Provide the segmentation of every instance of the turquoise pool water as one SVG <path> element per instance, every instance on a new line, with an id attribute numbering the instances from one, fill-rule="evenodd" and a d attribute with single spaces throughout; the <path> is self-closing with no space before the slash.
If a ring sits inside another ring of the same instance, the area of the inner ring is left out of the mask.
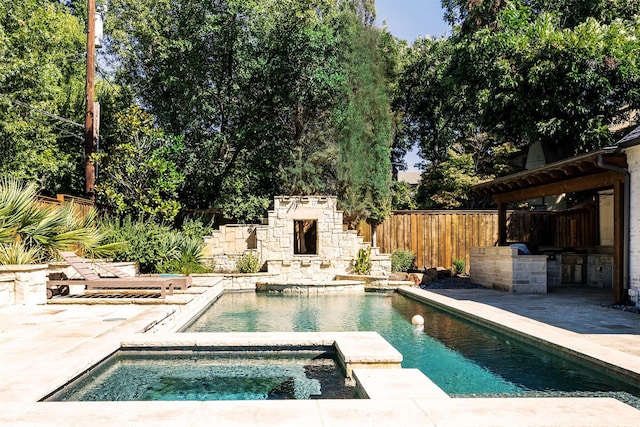
<path id="1" fill-rule="evenodd" d="M 419 369 L 450 395 L 524 395 L 542 392 L 626 392 L 638 395 L 638 389 L 624 382 L 502 334 L 473 324 L 397 294 L 331 295 L 301 296 L 249 292 L 225 294 L 202 315 L 186 328 L 184 332 L 282 331 L 376 331 L 403 354 L 403 367 Z M 426 321 L 423 329 L 413 326 L 410 320 L 414 314 L 421 314 Z"/>
<path id="2" fill-rule="evenodd" d="M 252 351 L 241 352 L 203 351 L 169 352 L 161 351 L 139 354 L 134 354 L 120 351 L 54 395 L 46 399 L 53 401 L 96 401 L 223 400 L 347 399 L 358 398 L 355 387 L 345 385 L 344 374 L 332 355 L 325 352 L 297 351 L 284 352 Z"/>

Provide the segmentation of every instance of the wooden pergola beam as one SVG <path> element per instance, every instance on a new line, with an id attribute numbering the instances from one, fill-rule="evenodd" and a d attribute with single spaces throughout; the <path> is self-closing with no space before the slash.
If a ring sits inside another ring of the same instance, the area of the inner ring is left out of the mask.
<path id="1" fill-rule="evenodd" d="M 590 175 L 566 180 L 519 190 L 494 195 L 493 198 L 496 204 L 505 203 L 542 197 L 566 193 L 611 187 L 618 183 L 623 182 L 624 178 L 621 174 L 608 171 Z"/>

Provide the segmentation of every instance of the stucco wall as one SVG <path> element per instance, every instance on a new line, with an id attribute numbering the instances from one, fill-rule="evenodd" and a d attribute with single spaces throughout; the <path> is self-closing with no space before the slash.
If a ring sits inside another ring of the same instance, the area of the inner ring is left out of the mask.
<path id="1" fill-rule="evenodd" d="M 630 287 L 629 295 L 633 301 L 636 301 L 636 296 L 640 288 L 640 210 L 636 207 L 640 207 L 640 146 L 635 146 L 625 150 L 627 157 L 628 169 L 630 173 L 630 204 L 631 208 L 630 217 L 629 249 L 630 255 L 629 265 Z"/>

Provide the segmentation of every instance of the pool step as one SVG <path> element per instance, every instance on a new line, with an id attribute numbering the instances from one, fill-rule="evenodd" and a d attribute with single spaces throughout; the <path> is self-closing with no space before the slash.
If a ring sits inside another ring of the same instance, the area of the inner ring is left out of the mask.
<path id="1" fill-rule="evenodd" d="M 374 399 L 436 399 L 449 398 L 449 396 L 418 369 L 368 369 L 353 369 L 353 376 L 358 392 L 363 398 Z"/>
<path id="2" fill-rule="evenodd" d="M 349 280 L 336 280 L 321 282 L 305 283 L 301 281 L 285 282 L 277 282 L 273 281 L 256 283 L 256 292 L 263 292 L 286 293 L 297 294 L 317 294 L 332 293 L 353 292 L 360 293 L 364 292 L 365 286 L 365 281 Z"/>

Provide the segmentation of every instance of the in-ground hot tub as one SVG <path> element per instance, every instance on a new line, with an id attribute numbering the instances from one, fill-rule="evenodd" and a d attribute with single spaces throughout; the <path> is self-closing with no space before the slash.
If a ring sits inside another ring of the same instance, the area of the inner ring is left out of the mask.
<path id="1" fill-rule="evenodd" d="M 398 370 L 403 356 L 376 332 L 331 332 L 326 333 L 215 333 L 141 334 L 121 342 L 119 349 L 86 371 L 80 372 L 60 387 L 44 396 L 40 401 L 73 401 L 206 400 L 331 399 L 350 399 L 359 398 L 354 377 L 354 369 L 372 368 Z"/>
<path id="2" fill-rule="evenodd" d="M 335 360 L 335 352 L 303 350 L 273 351 L 230 351 L 182 350 L 145 352 L 124 350 L 118 352 L 47 399 L 57 401 L 84 401 L 219 400 L 344 399 L 358 398 L 355 387 L 346 385 L 344 373 Z"/>

